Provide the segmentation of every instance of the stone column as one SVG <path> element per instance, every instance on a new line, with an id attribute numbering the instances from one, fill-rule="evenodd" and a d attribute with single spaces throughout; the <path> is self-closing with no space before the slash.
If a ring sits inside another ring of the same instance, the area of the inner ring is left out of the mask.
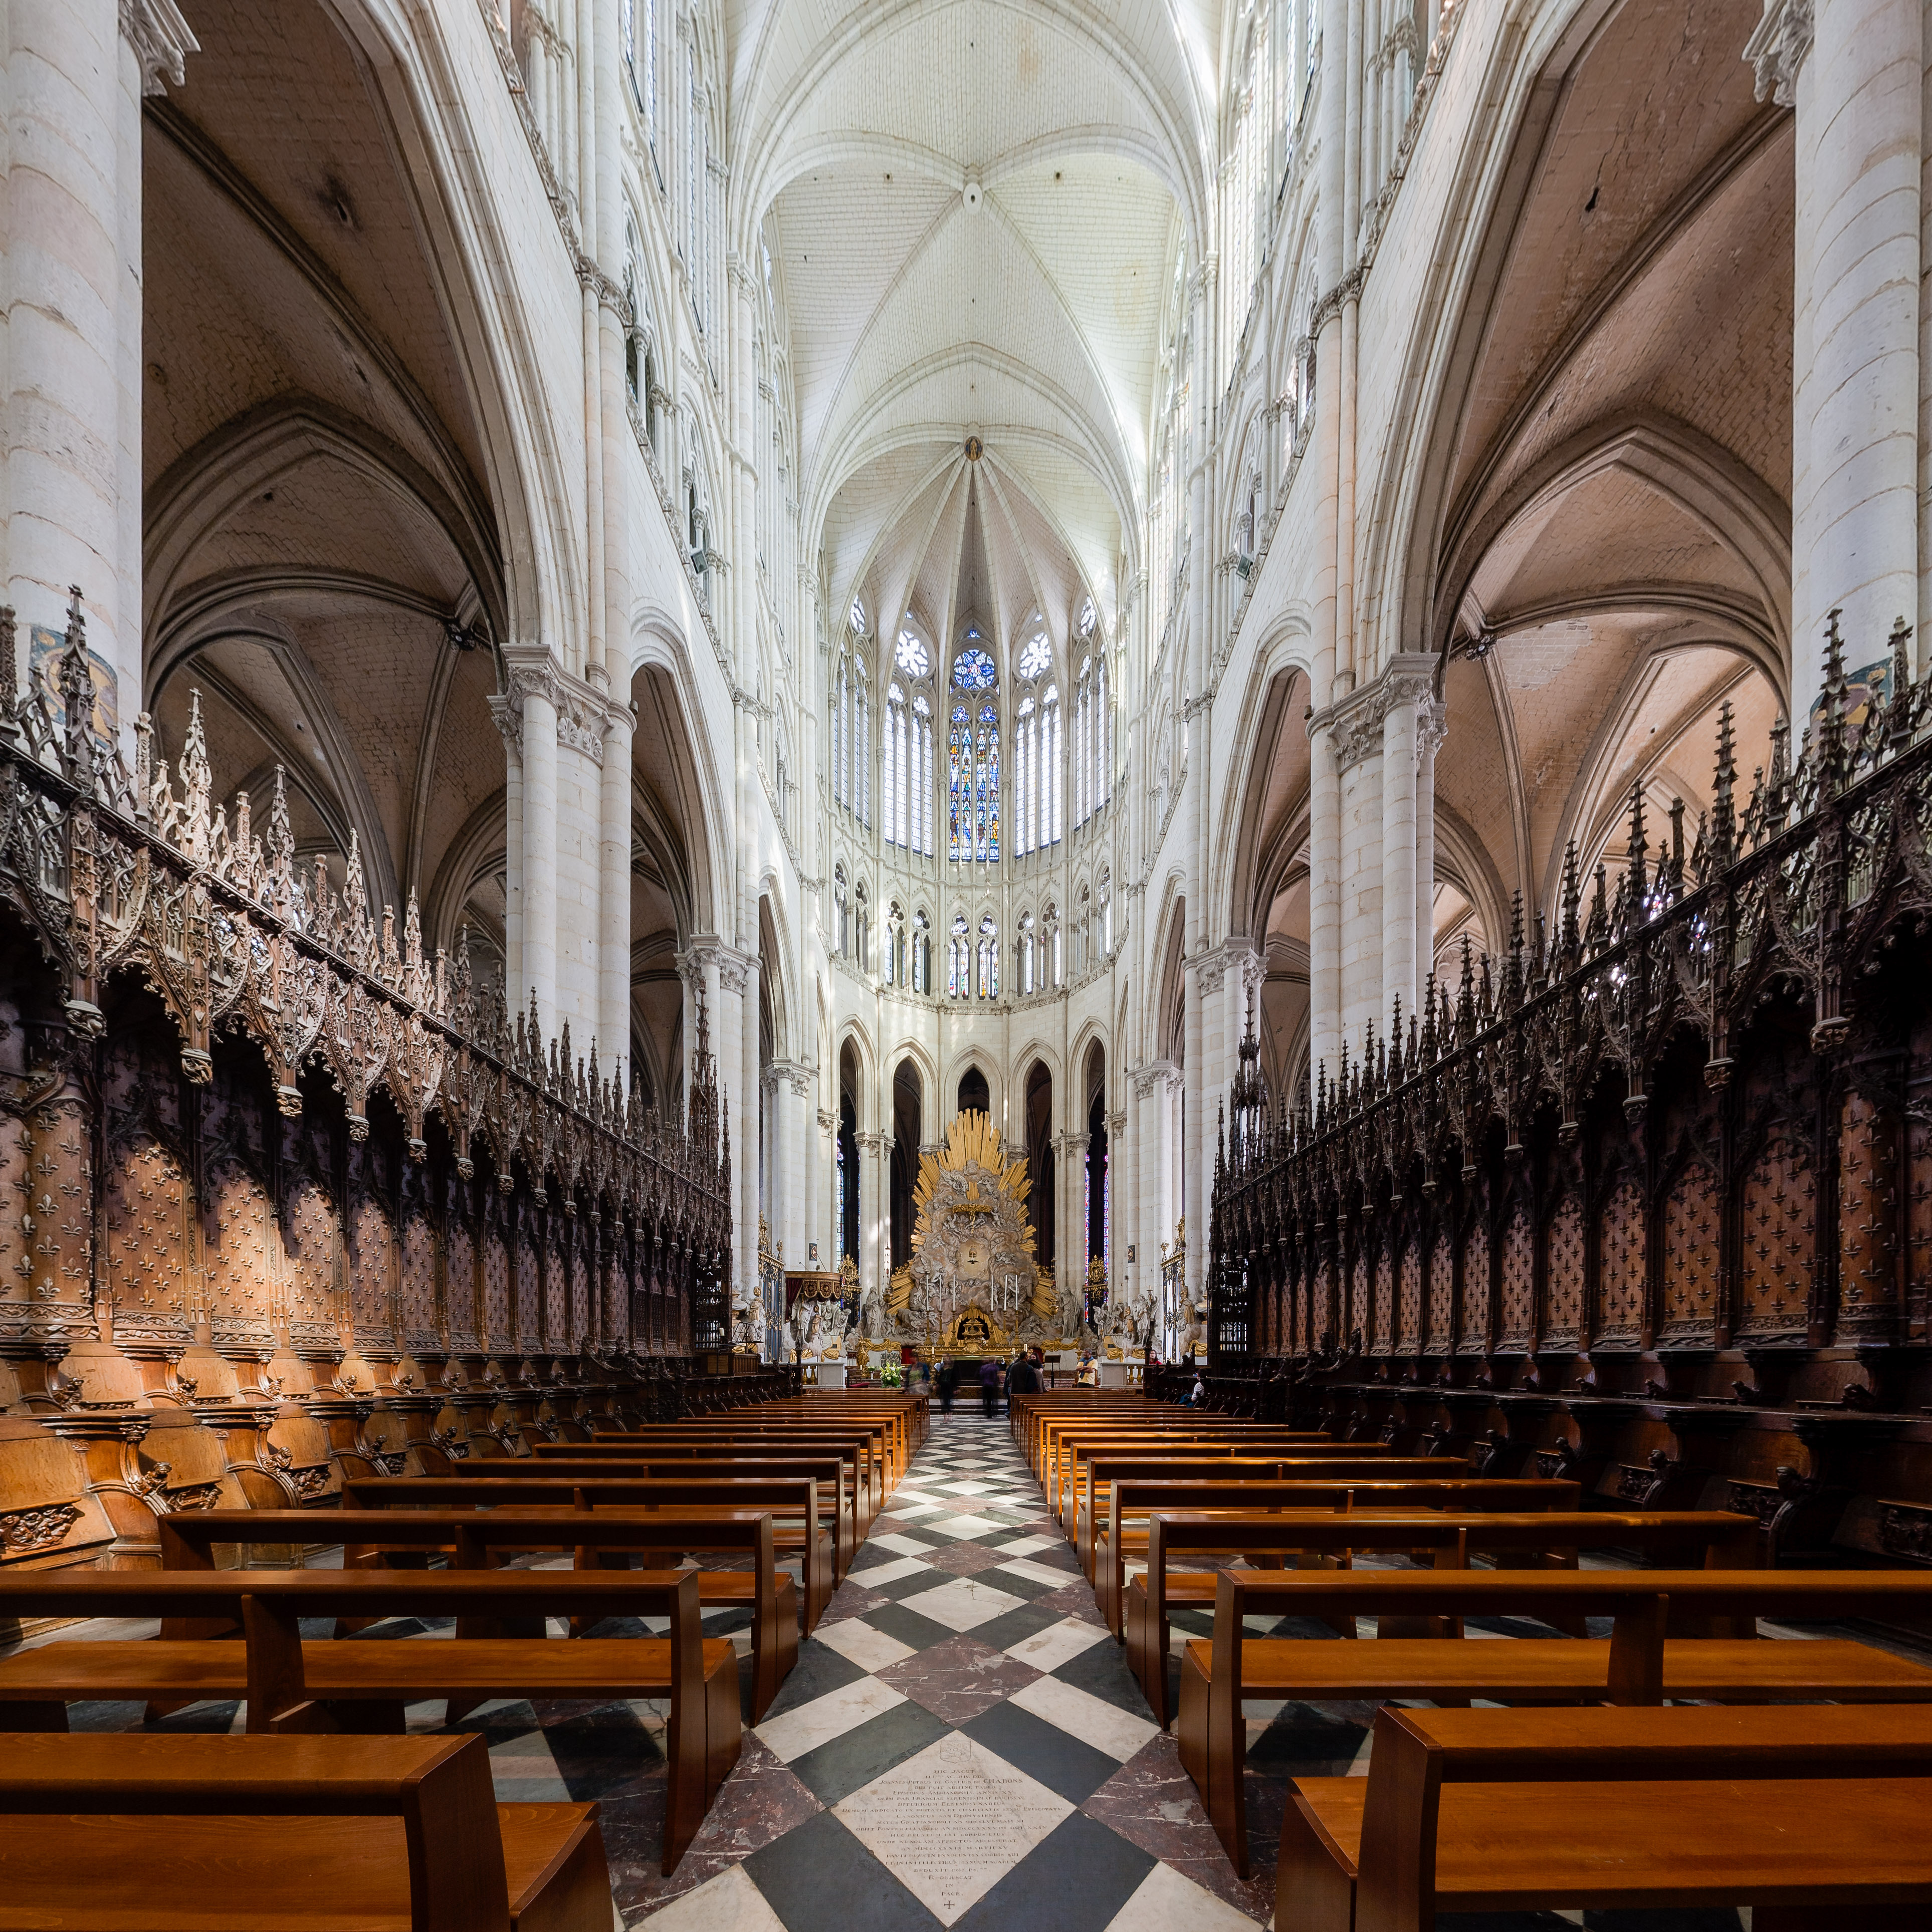
<path id="1" fill-rule="evenodd" d="M 142 708 L 141 598 L 141 96 L 184 80 L 184 58 L 199 44 L 171 0 L 44 0 L 10 10 L 5 74 L 8 115 L 4 218 L 4 326 L 0 334 L 5 438 L 4 600 L 18 610 L 26 651 L 35 625 L 58 627 L 72 586 L 83 594 L 92 651 L 111 672 L 121 743 L 133 764 L 132 724 Z"/>
<path id="2" fill-rule="evenodd" d="M 772 1223 L 784 1244 L 783 1252 L 788 1268 L 806 1268 L 812 1225 L 809 1174 L 811 1168 L 810 1070 L 795 1064 L 776 1063 L 778 1136 L 774 1148 L 776 1202 Z"/>
<path id="3" fill-rule="evenodd" d="M 1879 660 L 1894 619 L 1920 625 L 1920 663 L 1925 651 L 1920 602 L 1921 220 L 1924 58 L 1922 10 L 1901 0 L 1771 0 L 1746 47 L 1760 95 L 1796 108 L 1792 532 L 1792 710 L 1801 730 L 1822 683 L 1822 632 L 1828 611 L 1840 608 L 1848 670 Z"/>
<path id="4" fill-rule="evenodd" d="M 1088 1229 L 1085 1214 L 1085 1164 L 1088 1148 L 1088 1134 L 1082 1129 L 1067 1130 L 1053 1138 L 1057 1178 L 1056 1279 L 1061 1288 L 1078 1286 L 1084 1278 L 1088 1262 Z"/>
<path id="5" fill-rule="evenodd" d="M 1418 945 L 1416 739 L 1418 693 L 1409 680 L 1392 681 L 1383 722 L 1382 815 L 1383 909 L 1380 1012 L 1384 1025 L 1390 1023 L 1398 1006 L 1404 1018 L 1415 1011 L 1416 959 Z"/>
<path id="6" fill-rule="evenodd" d="M 608 1072 L 630 1058 L 631 928 L 631 855 L 630 790 L 634 722 L 628 701 L 621 696 L 610 704 L 606 713 L 601 794 L 598 932 L 598 1026 L 600 1060 Z"/>
<path id="7" fill-rule="evenodd" d="M 1311 1053 L 1315 1067 L 1335 1072 L 1342 1034 L 1342 932 L 1340 862 L 1342 808 L 1340 780 L 1333 730 L 1326 718 L 1317 718 L 1310 724 L 1310 950 Z"/>
<path id="8" fill-rule="evenodd" d="M 1125 1256 L 1125 1241 L 1132 1238 L 1120 1204 L 1130 1197 L 1122 1191 L 1130 1179 L 1124 1144 L 1127 1114 L 1124 1110 L 1106 1113 L 1104 1120 L 1108 1135 L 1107 1160 L 1106 1248 L 1111 1262 L 1109 1274 L 1110 1294 L 1116 1281 L 1125 1286 L 1130 1278 Z"/>
<path id="9" fill-rule="evenodd" d="M 722 962 L 720 985 L 728 1004 L 736 1006 L 736 1058 L 730 1070 L 734 1096 L 734 1185 L 736 1224 L 734 1246 L 741 1293 L 748 1294 L 756 1278 L 758 1207 L 758 1106 L 760 1092 L 759 960 L 757 956 L 733 950 Z"/>
<path id="10" fill-rule="evenodd" d="M 488 703 L 504 740 L 506 752 L 506 827 L 505 999 L 512 1012 L 521 1010 L 520 1001 L 527 1000 L 527 985 L 523 977 L 524 878 L 524 800 L 521 712 L 508 695 L 493 695 Z"/>
<path id="11" fill-rule="evenodd" d="M 1434 794 L 1436 757 L 1445 736 L 1446 706 L 1431 698 L 1419 707 L 1417 744 L 1415 898 L 1416 937 L 1415 976 L 1412 992 L 1412 1010 L 1419 1011 L 1433 964 L 1436 824 Z"/>
<path id="12" fill-rule="evenodd" d="M 557 710 L 548 679 L 512 677 L 513 693 L 520 698 L 523 778 L 523 926 L 519 983 L 510 1006 L 518 1010 L 532 992 L 547 1038 L 556 1029 L 557 1011 Z"/>
<path id="13" fill-rule="evenodd" d="M 860 1156 L 861 1198 L 860 1204 L 860 1282 L 865 1297 L 883 1296 L 890 1275 L 890 1134 L 864 1131 L 856 1136 Z"/>
<path id="14" fill-rule="evenodd" d="M 1206 1228 L 1212 1153 L 1204 1144 L 1205 1101 L 1201 959 L 1188 962 L 1184 976 L 1184 1057 L 1181 1084 L 1180 1206 L 1191 1225 Z M 1190 1250 L 1186 1276 L 1191 1289 L 1201 1276 L 1198 1257 Z"/>
<path id="15" fill-rule="evenodd" d="M 1380 1012 L 1382 979 L 1381 953 L 1383 910 L 1382 812 L 1382 788 L 1380 718 L 1370 712 L 1342 728 L 1341 904 L 1342 1034 L 1352 1060 L 1360 1058 L 1366 1027 L 1386 1019 Z"/>
<path id="16" fill-rule="evenodd" d="M 830 1270 L 837 1266 L 836 1166 L 837 1114 L 820 1108 L 815 1114 L 818 1129 L 818 1150 L 810 1223 L 820 1231 L 808 1239 L 805 1267 Z M 815 1263 L 811 1258 L 812 1246 L 814 1243 L 818 1251 Z"/>

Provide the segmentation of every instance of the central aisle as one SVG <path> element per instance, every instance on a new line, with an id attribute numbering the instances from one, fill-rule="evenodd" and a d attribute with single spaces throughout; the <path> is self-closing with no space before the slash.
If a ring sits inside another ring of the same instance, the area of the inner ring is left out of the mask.
<path id="1" fill-rule="evenodd" d="M 1159 1733 L 1010 1430 L 1007 1419 L 934 1412 L 931 1433 L 855 1562 L 678 1873 L 626 1918 L 657 1932 L 916 1932 L 938 1926 L 1060 1932 L 1250 1932 L 1270 1916 L 1272 1886 L 1236 1880 L 1181 1769 L 1172 1738 Z"/>

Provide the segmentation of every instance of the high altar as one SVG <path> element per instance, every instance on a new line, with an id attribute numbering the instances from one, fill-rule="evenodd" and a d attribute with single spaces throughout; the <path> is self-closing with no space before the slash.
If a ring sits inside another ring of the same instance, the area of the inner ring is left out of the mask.
<path id="1" fill-rule="evenodd" d="M 888 1336 L 933 1354 L 1002 1353 L 1026 1346 L 1076 1346 L 1080 1340 L 1081 1302 L 1077 1286 L 1062 1294 L 1035 1258 L 1034 1232 L 1023 1206 L 1027 1184 L 1024 1163 L 1005 1157 L 999 1132 L 984 1112 L 970 1111 L 954 1117 L 940 1151 L 922 1156 L 914 1196 L 916 1214 L 910 1263 L 892 1274 L 884 1310 Z"/>

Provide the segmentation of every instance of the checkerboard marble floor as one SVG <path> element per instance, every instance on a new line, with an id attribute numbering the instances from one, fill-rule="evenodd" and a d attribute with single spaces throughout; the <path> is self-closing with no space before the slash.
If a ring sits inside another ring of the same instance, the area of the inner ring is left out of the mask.
<path id="1" fill-rule="evenodd" d="M 1270 1917 L 1272 1882 L 1241 1883 L 1221 1852 L 1168 1738 L 1160 1734 L 1004 1418 L 934 1414 L 932 1433 L 880 1516 L 766 1720 L 748 1736 L 744 1759 L 678 1874 L 623 1906 L 626 1924 L 665 1932 L 898 1932 L 933 1928 L 1056 1928 L 1056 1932 L 1245 1932 Z"/>
<path id="2" fill-rule="evenodd" d="M 614 1883 L 614 1932 L 922 1932 L 936 1926 L 1015 1932 L 1244 1932 L 1272 1924 L 1279 1822 L 1292 1778 L 1365 1772 L 1371 1706 L 1249 1707 L 1248 1791 L 1252 1879 L 1236 1878 L 1180 1765 L 1172 1735 L 1159 1732 L 1003 1416 L 987 1422 L 976 1412 L 939 1416 L 763 1723 L 746 1732 L 742 1758 L 674 1874 L 658 1872 L 665 1786 L 664 1709 L 656 1702 L 494 1702 L 448 1728 L 486 1736 L 501 1800 L 598 1801 Z M 1566 1923 L 1606 1932 L 1739 1932 L 1735 1912 L 1445 1916 L 1442 1932 L 1561 1932 Z M 192 1706 L 146 1727 L 164 1730 L 238 1731 L 239 1706 Z M 142 1729 L 140 1707 L 101 1703 L 70 1707 L 74 1729 Z M 353 1640 L 446 1637 L 453 1627 L 394 1619 Z M 707 1612 L 706 1634 L 730 1635 L 745 1652 L 748 1612 Z M 1176 1611 L 1175 1645 L 1211 1627 L 1203 1612 Z M 151 1636 L 155 1624 L 101 1624 L 60 1635 Z M 441 1703 L 410 1706 L 411 1730 L 444 1730 Z M 612 1619 L 602 1634 L 640 1630 L 634 1620 Z M 1278 1634 L 1323 1634 L 1284 1622 Z"/>

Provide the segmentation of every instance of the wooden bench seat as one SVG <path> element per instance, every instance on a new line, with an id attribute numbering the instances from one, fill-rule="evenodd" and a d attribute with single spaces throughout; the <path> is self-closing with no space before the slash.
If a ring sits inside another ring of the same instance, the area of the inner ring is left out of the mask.
<path id="1" fill-rule="evenodd" d="M 1352 1444 L 1343 1453 L 1333 1445 L 1232 1445 L 1224 1458 L 1212 1450 L 1205 1455 L 1190 1450 L 1184 1462 L 1223 1460 L 1235 1462 L 1260 1460 L 1277 1465 L 1280 1480 L 1411 1480 L 1464 1476 L 1469 1473 L 1466 1461 L 1460 1458 L 1397 1457 L 1384 1454 L 1359 1454 Z M 1086 1465 L 1094 1460 L 1128 1459 L 1159 1467 L 1160 1459 L 1143 1450 L 1097 1445 L 1090 1450 L 1076 1447 L 1053 1514 L 1064 1528 L 1074 1521 L 1073 1513 L 1082 1492 Z M 1093 1505 L 1096 1514 L 1101 1506 L 1096 1494 Z"/>
<path id="2" fill-rule="evenodd" d="M 443 1478 L 356 1478 L 344 1484 L 344 1498 L 354 1506 L 391 1506 L 406 1495 L 397 1485 L 415 1483 L 494 1483 L 540 1486 L 548 1502 L 572 1490 L 588 1499 L 615 1499 L 616 1490 L 628 1486 L 814 1484 L 810 1504 L 814 1520 L 824 1526 L 820 1538 L 808 1540 L 804 1531 L 804 1504 L 788 1508 L 786 1498 L 760 1495 L 760 1507 L 768 1502 L 779 1514 L 780 1548 L 811 1553 L 804 1576 L 808 1613 L 814 1622 L 833 1588 L 845 1574 L 860 1540 L 852 1492 L 836 1456 L 744 1456 L 735 1458 L 617 1459 L 562 1462 L 493 1460 L 476 1476 Z"/>
<path id="3" fill-rule="evenodd" d="M 1096 1538 L 1092 1580 L 1102 1614 L 1117 1636 L 1122 1634 L 1127 1564 L 1130 1556 L 1147 1547 L 1147 1519 L 1156 1507 L 1210 1507 L 1219 1496 L 1229 1496 L 1234 1487 L 1223 1477 L 1196 1478 L 1177 1484 L 1164 1475 L 1140 1480 L 1118 1477 L 1108 1485 L 1106 1528 Z M 1344 1468 L 1319 1477 L 1310 1473 L 1315 1466 L 1295 1462 L 1275 1465 L 1276 1475 L 1263 1482 L 1250 1478 L 1239 1483 L 1237 1507 L 1252 1510 L 1353 1508 L 1356 1490 L 1370 1486 L 1369 1480 Z"/>
<path id="4" fill-rule="evenodd" d="M 1932 1574 L 1712 1569 L 1583 1570 L 1334 1570 L 1220 1574 L 1211 1640 L 1190 1640 L 1184 1648 L 1177 1736 L 1180 1757 L 1238 1872 L 1247 1875 L 1244 1701 L 1272 1701 L 1597 1702 L 1656 1706 L 1667 1699 L 1748 1702 L 1917 1702 L 1932 1700 L 1932 1670 L 1855 1640 L 1765 1641 L 1754 1634 L 1757 1616 L 1816 1620 L 1906 1616 L 1932 1610 Z M 1611 1638 L 1386 1638 L 1360 1642 L 1247 1636 L 1244 1617 L 1358 1616 L 1612 1618 Z M 1673 1622 L 1700 1635 L 1668 1635 Z"/>
<path id="5" fill-rule="evenodd" d="M 1571 1480 L 1444 1476 L 1440 1478 L 1316 1480 L 1298 1475 L 1292 1480 L 1298 1499 L 1289 1506 L 1340 1510 L 1450 1508 L 1489 1512 L 1576 1509 L 1581 1504 L 1581 1485 Z M 1081 1527 L 1088 1535 L 1087 1573 L 1100 1592 L 1112 1544 L 1118 1540 L 1120 1569 L 1147 1546 L 1146 1512 L 1152 1505 L 1142 1484 L 1157 1484 L 1171 1504 L 1183 1507 L 1208 1502 L 1208 1487 L 1235 1480 L 1222 1466 L 1210 1464 L 1136 1464 L 1130 1466 L 1100 1463 L 1098 1492 L 1084 1504 Z M 1132 1508 L 1113 1500 L 1113 1483 L 1132 1480 Z"/>
<path id="6" fill-rule="evenodd" d="M 838 1492 L 850 1511 L 850 1532 L 841 1529 L 840 1572 L 869 1528 L 877 1510 L 865 1458 L 859 1450 L 835 1443 L 789 1442 L 776 1439 L 764 1443 L 663 1442 L 649 1445 L 615 1444 L 608 1438 L 586 1444 L 546 1445 L 567 1453 L 534 1459 L 519 1466 L 522 1473 L 538 1478 L 584 1472 L 610 1475 L 694 1463 L 752 1465 L 747 1473 L 797 1473 L 796 1464 L 828 1460 L 836 1465 Z"/>
<path id="7" fill-rule="evenodd" d="M 777 1570 L 771 1516 L 748 1510 L 694 1518 L 680 1513 L 645 1516 L 585 1511 L 534 1516 L 514 1511 L 395 1511 L 385 1514 L 378 1529 L 366 1510 L 323 1511 L 224 1511 L 184 1513 L 160 1519 L 160 1533 L 163 1568 L 212 1570 L 215 1548 L 298 1544 L 305 1528 L 310 1540 L 344 1544 L 346 1565 L 384 1562 L 388 1556 L 445 1552 L 454 1567 L 482 1570 L 512 1555 L 568 1550 L 579 1570 L 596 1568 L 604 1552 L 642 1552 L 676 1562 L 692 1554 L 742 1556 L 752 1564 L 748 1570 L 696 1568 L 700 1608 L 743 1606 L 752 1613 L 753 1722 L 760 1721 L 797 1658 L 799 1640 L 797 1589 L 793 1579 Z"/>
<path id="8" fill-rule="evenodd" d="M 1468 1570 L 1472 1558 L 1484 1557 L 1499 1566 L 1576 1567 L 1580 1550 L 1612 1546 L 1654 1560 L 1714 1568 L 1757 1568 L 1760 1556 L 1757 1518 L 1732 1512 L 1465 1514 L 1382 1514 L 1290 1512 L 1263 1516 L 1238 1510 L 1213 1512 L 1156 1510 L 1150 1519 L 1148 1568 L 1127 1585 L 1124 1624 L 1129 1661 L 1159 1724 L 1168 1723 L 1169 1606 L 1182 1602 L 1211 1610 L 1218 1592 L 1219 1573 L 1178 1571 L 1170 1566 L 1175 1555 L 1238 1556 L 1280 1568 L 1286 1559 L 1348 1566 L 1354 1554 L 1407 1555 L 1440 1569 Z M 1462 1635 L 1459 1619 L 1430 1619 L 1429 1628 L 1387 1630 L 1387 1635 L 1425 1637 Z M 1336 1634 L 1352 1640 L 1357 1634 L 1354 1618 L 1341 1618 Z M 1566 1636 L 1584 1636 L 1582 1620 L 1573 1619 Z"/>
<path id="9" fill-rule="evenodd" d="M 1786 1712 L 1760 1709 L 1378 1712 L 1367 1778 L 1297 1779 L 1286 1810 L 1277 1870 L 1276 1923 L 1280 1932 L 1431 1932 L 1438 1912 L 1752 1907 L 1756 1932 L 1821 1932 L 1922 1924 L 1932 1897 L 1932 1846 L 1923 1826 L 1932 1771 L 1932 1714 L 1921 1706 Z"/>
<path id="10" fill-rule="evenodd" d="M 0 1616 L 149 1617 L 189 1628 L 224 1619 L 241 1623 L 241 1640 L 62 1640 L 0 1658 L 0 1730 L 64 1732 L 68 1702 L 100 1700 L 175 1706 L 206 1699 L 245 1701 L 250 1734 L 331 1730 L 400 1731 L 406 1704 L 440 1698 L 467 1708 L 489 1698 L 667 1699 L 669 1779 L 662 1869 L 673 1870 L 740 1751 L 741 1726 L 736 1652 L 728 1641 L 702 1640 L 698 1585 L 693 1573 L 530 1571 L 69 1571 L 0 1576 Z M 668 1637 L 590 1640 L 468 1636 L 419 1642 L 302 1638 L 299 1620 L 413 1617 L 496 1620 L 665 1615 Z"/>
<path id="11" fill-rule="evenodd" d="M 1316 1460 L 1340 1456 L 1354 1465 L 1389 1459 L 1392 1452 L 1383 1444 L 1337 1444 L 1327 1438 L 1250 1427 L 1181 1440 L 1104 1431 L 1075 1431 L 1058 1436 L 1051 1442 L 1044 1486 L 1052 1516 L 1064 1526 L 1081 1488 L 1083 1464 L 1096 1455 L 1137 1456 L 1144 1460 L 1248 1458 Z M 1463 1473 L 1460 1462 L 1455 1469 L 1438 1473 Z"/>
<path id="12" fill-rule="evenodd" d="M 820 1451 L 839 1454 L 848 1460 L 864 1522 L 868 1524 L 896 1482 L 889 1475 L 892 1456 L 885 1432 L 857 1425 L 816 1425 L 774 1419 L 753 1426 L 736 1421 L 731 1427 L 661 1424 L 644 1432 L 598 1436 L 586 1443 L 555 1443 L 536 1445 L 537 1460 L 581 1460 L 633 1456 L 647 1460 L 653 1456 L 777 1455 Z"/>
<path id="13" fill-rule="evenodd" d="M 610 1879 L 594 1803 L 496 1804 L 483 1738 L 104 1736 L 14 1737 L 0 1765 L 0 1932 L 130 1932 L 135 1926 L 179 1932 L 334 1932 L 345 1926 L 401 1932 L 609 1932 Z"/>

